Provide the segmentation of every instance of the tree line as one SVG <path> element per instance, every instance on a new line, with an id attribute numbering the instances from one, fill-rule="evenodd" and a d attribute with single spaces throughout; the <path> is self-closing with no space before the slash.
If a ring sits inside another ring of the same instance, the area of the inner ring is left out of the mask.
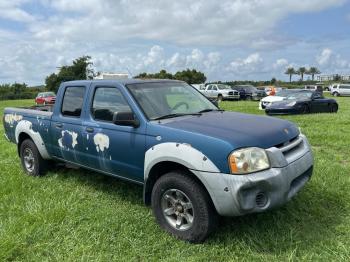
<path id="1" fill-rule="evenodd" d="M 158 72 L 159 73 L 150 74 L 145 72 L 135 76 L 135 78 L 150 79 L 172 79 L 184 81 L 188 83 L 189 84 L 197 84 L 204 83 L 207 79 L 204 73 L 201 72 L 194 69 L 188 69 L 181 71 L 179 71 L 174 74 L 172 74 L 163 69 Z"/>
<path id="2" fill-rule="evenodd" d="M 28 99 L 35 98 L 35 97 L 40 89 L 38 88 L 28 88 L 27 84 L 23 83 L 16 83 L 12 84 L 1 84 L 0 87 L 0 100 L 5 100 L 24 99 Z"/>
<path id="3" fill-rule="evenodd" d="M 313 82 L 314 80 L 314 76 L 321 73 L 319 69 L 316 67 L 312 67 L 308 68 L 308 69 L 304 67 L 300 67 L 299 69 L 296 69 L 292 67 L 288 67 L 285 72 L 285 74 L 289 75 L 289 82 L 291 82 L 293 74 L 294 75 L 300 75 L 301 79 L 301 81 L 304 81 L 304 75 L 311 75 L 312 79 Z"/>

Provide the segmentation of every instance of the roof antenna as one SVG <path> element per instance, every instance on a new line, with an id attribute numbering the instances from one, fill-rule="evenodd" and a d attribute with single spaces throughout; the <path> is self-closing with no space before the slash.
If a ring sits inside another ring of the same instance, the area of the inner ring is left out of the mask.
<path id="1" fill-rule="evenodd" d="M 133 75 L 127 66 L 126 68 L 131 79 L 132 77 L 133 79 Z"/>

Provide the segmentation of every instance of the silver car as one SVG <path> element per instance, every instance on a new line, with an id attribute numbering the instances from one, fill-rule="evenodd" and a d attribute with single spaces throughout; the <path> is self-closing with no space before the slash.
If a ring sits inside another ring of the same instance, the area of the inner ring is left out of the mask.
<path id="1" fill-rule="evenodd" d="M 330 91 L 333 96 L 350 96 L 350 84 L 337 84 L 332 86 Z"/>

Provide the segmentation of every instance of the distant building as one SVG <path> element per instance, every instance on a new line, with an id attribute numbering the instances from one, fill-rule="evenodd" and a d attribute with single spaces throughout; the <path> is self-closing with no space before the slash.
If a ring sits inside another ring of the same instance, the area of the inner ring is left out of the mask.
<path id="1" fill-rule="evenodd" d="M 93 78 L 95 79 L 99 79 L 114 80 L 123 79 L 127 79 L 129 78 L 129 74 L 127 73 L 100 73 L 95 77 Z"/>
<path id="2" fill-rule="evenodd" d="M 344 81 L 350 81 L 350 74 L 344 75 L 346 74 L 330 74 L 328 75 L 317 75 L 317 81 L 323 82 L 324 81 L 335 81 L 339 79 L 343 80 Z"/>

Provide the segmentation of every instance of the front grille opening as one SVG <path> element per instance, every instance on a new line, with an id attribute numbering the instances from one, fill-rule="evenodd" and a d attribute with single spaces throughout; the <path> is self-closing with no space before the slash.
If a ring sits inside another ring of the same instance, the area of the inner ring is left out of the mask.
<path id="1" fill-rule="evenodd" d="M 257 192 L 256 199 L 256 203 L 257 207 L 262 208 L 266 206 L 268 201 L 268 199 L 265 193 L 263 192 L 259 192 L 258 194 Z"/>
<path id="2" fill-rule="evenodd" d="M 290 189 L 288 195 L 289 198 L 293 196 L 303 187 L 306 182 L 310 180 L 312 173 L 313 167 L 310 167 L 309 169 L 299 176 L 295 178 L 292 182 L 290 186 Z"/>
<path id="3" fill-rule="evenodd" d="M 281 148 L 288 145 L 289 144 L 293 142 L 299 138 L 299 136 L 297 136 L 293 138 L 286 142 L 275 145 L 275 147 L 280 148 Z"/>

